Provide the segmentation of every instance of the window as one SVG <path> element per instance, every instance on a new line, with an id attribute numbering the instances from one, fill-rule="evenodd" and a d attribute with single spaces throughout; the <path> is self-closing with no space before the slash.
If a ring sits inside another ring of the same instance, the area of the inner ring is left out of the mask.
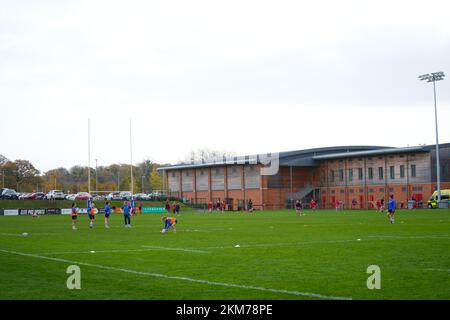
<path id="1" fill-rule="evenodd" d="M 175 177 L 175 172 L 172 172 L 172 177 Z"/>
<path id="2" fill-rule="evenodd" d="M 220 169 L 215 169 L 215 171 L 216 175 L 220 174 Z"/>
<path id="3" fill-rule="evenodd" d="M 346 190 L 342 189 L 341 188 L 340 193 L 344 193 L 345 191 Z"/>
<path id="4" fill-rule="evenodd" d="M 384 178 L 383 167 L 379 167 L 378 170 L 379 180 L 382 180 Z"/>
<path id="5" fill-rule="evenodd" d="M 190 176 L 189 175 L 189 171 L 186 171 L 185 174 L 186 177 Z"/>
<path id="6" fill-rule="evenodd" d="M 380 192 L 384 192 L 384 188 L 380 188 L 379 191 Z"/>
<path id="7" fill-rule="evenodd" d="M 331 194 L 335 194 L 335 190 L 331 190 Z"/>
<path id="8" fill-rule="evenodd" d="M 363 168 L 358 168 L 358 178 L 359 180 L 363 180 Z"/>
<path id="9" fill-rule="evenodd" d="M 406 187 L 402 187 L 402 192 L 406 192 L 407 190 L 407 188 Z"/>
<path id="10" fill-rule="evenodd" d="M 375 191 L 373 190 L 375 189 L 371 188 L 367 190 L 369 191 L 368 192 L 372 193 Z"/>
<path id="11" fill-rule="evenodd" d="M 354 193 L 354 189 L 349 189 L 349 191 L 350 193 Z"/>
<path id="12" fill-rule="evenodd" d="M 412 164 L 414 165 L 411 165 L 411 177 L 416 177 L 416 165 Z"/>
<path id="13" fill-rule="evenodd" d="M 345 170 L 341 169 L 339 171 L 339 177 L 340 181 L 343 181 L 344 179 L 344 171 Z"/>
<path id="14" fill-rule="evenodd" d="M 371 181 L 373 178 L 373 169 L 374 168 L 370 167 L 368 169 L 368 177 Z"/>
<path id="15" fill-rule="evenodd" d="M 390 179 L 395 179 L 395 168 L 394 166 L 390 166 Z"/>
<path id="16" fill-rule="evenodd" d="M 352 181 L 353 179 L 353 169 L 349 169 L 348 172 L 349 170 L 348 174 L 349 172 L 349 181 Z"/>
<path id="17" fill-rule="evenodd" d="M 405 176 L 405 167 L 404 165 L 400 165 L 400 178 L 404 178 Z"/>
<path id="18" fill-rule="evenodd" d="M 394 188 L 389 188 L 389 192 L 393 192 L 394 190 Z"/>
<path id="19" fill-rule="evenodd" d="M 237 168 L 235 167 L 232 168 L 232 173 L 236 173 L 237 172 Z"/>
<path id="20" fill-rule="evenodd" d="M 334 170 L 330 170 L 330 181 L 333 182 L 334 182 Z"/>
<path id="21" fill-rule="evenodd" d="M 363 189 L 359 189 L 359 192 L 362 193 L 365 191 Z"/>

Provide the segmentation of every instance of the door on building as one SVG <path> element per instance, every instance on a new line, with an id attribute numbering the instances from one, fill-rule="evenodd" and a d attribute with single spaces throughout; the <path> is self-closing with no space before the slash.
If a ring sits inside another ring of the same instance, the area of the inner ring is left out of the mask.
<path id="1" fill-rule="evenodd" d="M 374 200 L 374 196 L 372 195 L 370 195 L 369 198 L 370 204 L 370 208 L 373 209 L 374 207 L 374 203 L 373 205 Z"/>
<path id="2" fill-rule="evenodd" d="M 359 195 L 359 204 L 361 209 L 365 208 L 364 207 L 364 197 L 363 195 Z"/>

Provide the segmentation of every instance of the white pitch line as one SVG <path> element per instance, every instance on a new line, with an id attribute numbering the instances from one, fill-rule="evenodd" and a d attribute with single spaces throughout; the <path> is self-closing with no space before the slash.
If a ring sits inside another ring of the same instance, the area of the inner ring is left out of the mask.
<path id="1" fill-rule="evenodd" d="M 205 251 L 196 249 L 183 248 L 169 247 L 151 246 L 143 245 L 142 247 L 152 250 L 159 250 L 178 251 L 190 252 L 199 253 L 210 253 L 209 251 Z"/>
<path id="2" fill-rule="evenodd" d="M 95 252 L 87 251 L 74 251 L 56 252 L 52 252 L 36 253 L 36 255 L 55 255 L 74 254 L 84 254 L 105 253 L 111 253 L 132 252 L 139 252 L 148 251 L 152 251 L 155 249 L 116 249 L 114 250 L 91 250 Z"/>
<path id="3" fill-rule="evenodd" d="M 187 277 L 169 276 L 161 274 L 144 272 L 133 270 L 113 267 L 89 263 L 56 258 L 33 254 L 19 252 L 0 249 L 0 252 L 39 259 L 79 265 L 120 272 L 128 273 L 145 276 L 192 282 L 216 286 L 229 287 L 269 292 L 289 294 L 290 295 L 302 296 L 330 300 L 352 300 L 352 297 L 345 297 L 329 296 L 313 293 L 286 290 L 244 285 L 212 281 L 192 278 Z"/>
<path id="4" fill-rule="evenodd" d="M 370 238 L 380 238 L 378 239 L 384 238 L 403 239 L 450 239 L 450 235 L 434 235 L 414 236 L 400 236 L 382 235 L 376 236 L 367 236 Z"/>
<path id="5" fill-rule="evenodd" d="M 427 271 L 431 271 L 446 272 L 450 272 L 450 269 L 441 269 L 433 268 L 424 269 Z"/>

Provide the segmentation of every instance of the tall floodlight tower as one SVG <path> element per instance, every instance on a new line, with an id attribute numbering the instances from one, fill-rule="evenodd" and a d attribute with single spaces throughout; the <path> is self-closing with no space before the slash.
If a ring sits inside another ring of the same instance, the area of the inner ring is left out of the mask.
<path id="1" fill-rule="evenodd" d="M 438 81 L 443 80 L 445 76 L 443 72 L 434 72 L 436 73 L 426 74 L 422 75 L 418 77 L 420 80 L 424 80 L 428 82 L 432 82 L 433 84 L 434 96 L 435 118 L 435 124 L 436 146 L 436 167 L 437 181 L 438 203 L 438 207 L 441 200 L 440 177 L 440 166 L 439 151 L 438 128 L 437 108 L 436 99 L 436 84 L 435 86 L 436 81 Z"/>

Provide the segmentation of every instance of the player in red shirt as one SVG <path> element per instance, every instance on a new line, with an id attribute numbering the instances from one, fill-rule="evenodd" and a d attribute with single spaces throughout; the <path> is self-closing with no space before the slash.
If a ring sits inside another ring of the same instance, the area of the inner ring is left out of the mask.
<path id="1" fill-rule="evenodd" d="M 310 207 L 314 212 L 316 208 L 316 203 L 314 199 L 311 199 L 310 203 Z"/>
<path id="2" fill-rule="evenodd" d="M 213 206 L 213 205 L 212 201 L 209 201 L 208 206 L 209 213 L 210 212 L 212 212 Z"/>

